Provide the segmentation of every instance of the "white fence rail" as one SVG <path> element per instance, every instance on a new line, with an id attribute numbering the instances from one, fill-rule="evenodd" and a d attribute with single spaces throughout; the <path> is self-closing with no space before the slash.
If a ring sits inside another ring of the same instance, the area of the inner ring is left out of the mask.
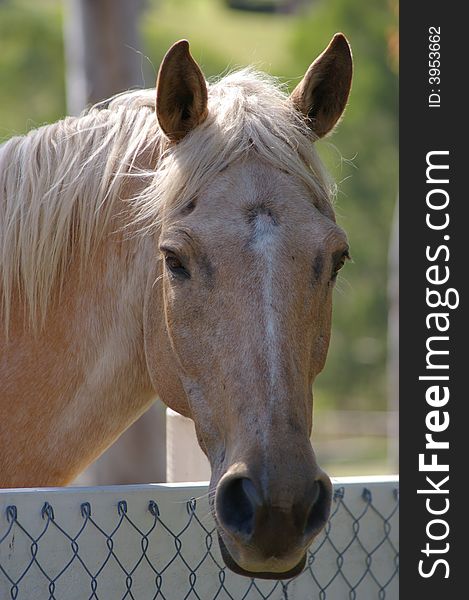
<path id="1" fill-rule="evenodd" d="M 182 600 L 250 600 L 254 599 L 287 600 L 398 600 L 398 480 L 394 477 L 337 479 L 331 517 L 325 531 L 309 550 L 306 570 L 294 580 L 282 582 L 264 581 L 237 576 L 224 567 L 219 552 L 217 538 L 209 511 L 205 485 L 178 484 L 45 489 L 0 490 L 0 600 L 144 600 L 151 599 Z"/>

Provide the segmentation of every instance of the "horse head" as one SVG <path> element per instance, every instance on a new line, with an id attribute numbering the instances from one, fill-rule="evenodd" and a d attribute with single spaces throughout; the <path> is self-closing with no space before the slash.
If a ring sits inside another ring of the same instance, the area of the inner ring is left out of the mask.
<path id="1" fill-rule="evenodd" d="M 310 441 L 312 426 L 312 382 L 324 366 L 330 338 L 333 284 L 349 255 L 347 238 L 334 219 L 328 180 L 311 143 L 329 133 L 344 111 L 351 83 L 352 67 L 350 48 L 343 34 L 337 34 L 323 53 L 314 61 L 290 97 L 267 81 L 247 71 L 229 76 L 209 87 L 185 41 L 178 42 L 167 53 L 158 75 L 156 109 L 159 124 L 168 141 L 160 168 L 160 177 L 171 178 L 172 193 L 162 214 L 154 249 L 160 257 L 148 285 L 145 307 L 145 347 L 148 369 L 154 386 L 166 404 L 194 420 L 198 439 L 211 464 L 210 505 L 216 522 L 223 558 L 232 570 L 245 575 L 280 579 L 297 575 L 305 564 L 306 549 L 328 520 L 332 487 L 328 476 L 319 468 Z"/>

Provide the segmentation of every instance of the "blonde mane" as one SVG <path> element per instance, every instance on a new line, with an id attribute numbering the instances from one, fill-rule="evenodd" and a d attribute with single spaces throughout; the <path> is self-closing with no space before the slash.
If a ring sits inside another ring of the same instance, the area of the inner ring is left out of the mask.
<path id="1" fill-rule="evenodd" d="M 101 240 L 113 229 L 113 218 L 122 208 L 122 200 L 131 208 L 130 224 L 138 226 L 142 233 L 155 228 L 168 211 L 181 211 L 216 174 L 233 162 L 253 152 L 270 164 L 298 176 L 310 190 L 318 208 L 333 218 L 330 202 L 332 186 L 313 146 L 310 130 L 288 100 L 287 95 L 272 78 L 248 69 L 229 74 L 209 87 L 209 113 L 206 121 L 176 145 L 169 145 L 157 124 L 154 102 L 155 90 L 134 91 L 119 95 L 88 110 L 78 117 L 68 117 L 61 121 L 32 131 L 25 136 L 12 138 L 0 148 L 0 297 L 6 325 L 9 321 L 13 294 L 18 291 L 28 308 L 32 324 L 43 322 L 51 295 L 61 283 L 72 256 L 79 255 L 82 266 L 87 263 Z M 139 193 L 129 198 L 122 197 L 123 183 L 133 177 L 140 179 Z"/>

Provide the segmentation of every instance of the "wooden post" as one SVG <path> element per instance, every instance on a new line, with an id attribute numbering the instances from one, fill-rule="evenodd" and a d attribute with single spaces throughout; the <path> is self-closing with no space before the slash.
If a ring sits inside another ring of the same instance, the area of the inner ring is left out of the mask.
<path id="1" fill-rule="evenodd" d="M 153 406 L 139 419 L 101 456 L 83 473 L 79 477 L 75 484 L 91 486 L 100 485 L 155 483 L 161 483 L 166 481 L 166 408 L 161 401 L 157 400 Z"/>
<path id="2" fill-rule="evenodd" d="M 65 38 L 67 106 L 69 114 L 79 114 L 85 106 L 92 104 L 133 87 L 143 87 L 142 56 L 139 50 L 141 45 L 138 29 L 138 21 L 143 5 L 143 0 L 65 0 L 66 11 L 64 28 Z"/>

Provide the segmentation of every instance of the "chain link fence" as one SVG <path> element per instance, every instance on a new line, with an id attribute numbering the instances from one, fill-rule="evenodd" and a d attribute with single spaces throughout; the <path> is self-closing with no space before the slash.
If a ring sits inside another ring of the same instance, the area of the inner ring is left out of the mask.
<path id="1" fill-rule="evenodd" d="M 249 599 L 266 600 L 354 600 L 383 599 L 394 600 L 398 598 L 398 479 L 376 479 L 367 481 L 340 481 L 336 483 L 330 520 L 324 531 L 309 550 L 305 569 L 302 574 L 290 581 L 263 581 L 235 575 L 225 567 L 219 553 L 217 536 L 208 506 L 206 486 L 180 485 L 115 486 L 106 488 L 42 489 L 36 490 L 0 491 L 0 600 L 141 600 L 152 599 L 181 600 Z"/>

